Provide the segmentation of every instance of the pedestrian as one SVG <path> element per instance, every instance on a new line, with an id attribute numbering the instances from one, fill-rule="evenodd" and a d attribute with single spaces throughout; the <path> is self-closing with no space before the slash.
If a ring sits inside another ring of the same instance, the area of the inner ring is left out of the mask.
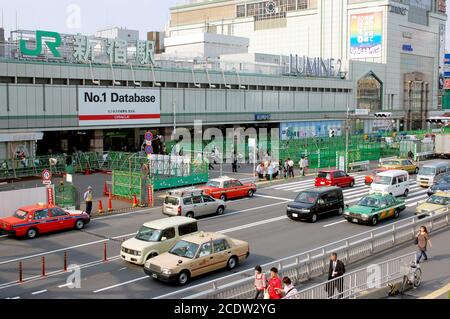
<path id="1" fill-rule="evenodd" d="M 266 288 L 266 277 L 264 273 L 262 273 L 262 269 L 260 265 L 256 265 L 254 269 L 255 269 L 255 273 L 254 284 L 256 292 L 255 299 L 259 299 L 261 297 L 259 296 L 264 296 L 264 292 Z"/>
<path id="2" fill-rule="evenodd" d="M 271 162 L 272 161 L 269 161 L 267 167 L 267 172 L 266 179 L 268 180 L 272 180 L 274 171 L 273 166 Z"/>
<path id="3" fill-rule="evenodd" d="M 256 171 L 257 174 L 259 179 L 265 178 L 264 177 L 264 165 L 262 162 L 257 166 Z"/>
<path id="4" fill-rule="evenodd" d="M 304 175 L 306 175 L 307 170 L 308 172 L 309 166 L 309 161 L 307 156 L 305 156 L 304 161 Z"/>
<path id="5" fill-rule="evenodd" d="M 288 160 L 288 176 L 293 178 L 295 177 L 294 174 L 294 163 L 289 157 Z"/>
<path id="6" fill-rule="evenodd" d="M 283 166 L 284 174 L 284 178 L 288 178 L 288 171 L 289 169 L 288 160 L 286 159 Z"/>
<path id="7" fill-rule="evenodd" d="M 234 152 L 232 158 L 232 172 L 237 172 L 237 165 L 238 167 L 237 162 L 238 164 L 237 160 L 237 157 L 236 152 Z"/>
<path id="8" fill-rule="evenodd" d="M 299 162 L 300 172 L 301 176 L 305 176 L 305 160 L 304 156 L 302 156 Z"/>
<path id="9" fill-rule="evenodd" d="M 283 293 L 282 292 L 282 284 L 281 280 L 278 275 L 278 270 L 276 267 L 272 267 L 270 271 L 270 275 L 271 277 L 268 283 L 267 289 L 268 291 L 269 299 L 281 299 Z"/>
<path id="10" fill-rule="evenodd" d="M 283 298 L 287 298 L 292 296 L 298 293 L 297 289 L 295 287 L 292 283 L 289 277 L 284 277 L 282 281 L 284 285 L 282 292 L 284 296 Z"/>
<path id="11" fill-rule="evenodd" d="M 343 278 L 339 278 L 345 274 L 345 267 L 343 262 L 337 259 L 337 253 L 331 253 L 330 260 L 328 276 L 328 281 L 329 281 L 325 287 L 325 289 L 328 293 L 329 298 L 333 297 L 336 287 L 339 293 L 338 298 L 342 298 L 343 286 Z"/>
<path id="12" fill-rule="evenodd" d="M 412 160 L 414 159 L 414 155 L 412 151 L 410 149 L 408 153 L 408 157 L 411 161 Z"/>
<path id="13" fill-rule="evenodd" d="M 84 194 L 83 196 L 86 206 L 86 210 L 85 208 L 86 213 L 90 216 L 92 211 L 93 193 L 92 188 L 91 186 L 88 186 L 87 190 Z"/>
<path id="14" fill-rule="evenodd" d="M 426 227 L 425 226 L 421 226 L 419 231 L 417 235 L 416 236 L 416 243 L 418 246 L 418 251 L 416 259 L 416 260 L 418 264 L 423 256 L 425 261 L 429 259 L 426 253 L 428 244 L 431 248 L 432 246 L 431 240 Z"/>

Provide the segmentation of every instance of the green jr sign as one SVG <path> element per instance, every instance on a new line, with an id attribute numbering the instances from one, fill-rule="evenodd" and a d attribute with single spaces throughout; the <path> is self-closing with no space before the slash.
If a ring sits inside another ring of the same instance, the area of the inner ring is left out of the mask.
<path id="1" fill-rule="evenodd" d="M 36 32 L 35 49 L 29 49 L 27 46 L 27 40 L 21 39 L 19 47 L 22 54 L 30 56 L 38 56 L 42 54 L 43 48 L 43 41 L 55 58 L 56 57 L 61 57 L 61 55 L 57 48 L 61 45 L 61 38 L 60 34 L 56 32 L 37 30 Z"/>

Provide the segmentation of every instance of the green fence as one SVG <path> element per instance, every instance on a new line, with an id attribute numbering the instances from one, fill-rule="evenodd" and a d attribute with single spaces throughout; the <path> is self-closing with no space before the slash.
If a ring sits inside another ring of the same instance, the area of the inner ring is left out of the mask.
<path id="1" fill-rule="evenodd" d="M 79 209 L 80 207 L 80 196 L 78 191 L 76 187 L 72 185 L 68 184 L 63 184 L 65 185 L 61 185 L 55 186 L 55 204 L 58 206 L 65 208 L 72 208 Z"/>
<path id="2" fill-rule="evenodd" d="M 131 200 L 136 196 L 141 203 L 145 202 L 145 193 L 147 182 L 147 176 L 143 175 L 139 172 L 122 171 L 118 170 L 113 170 L 112 175 L 112 195 L 115 196 Z"/>
<path id="3" fill-rule="evenodd" d="M 11 179 L 23 178 L 27 177 L 40 176 L 44 169 L 48 169 L 54 174 L 61 174 L 65 172 L 65 155 L 52 155 L 50 156 L 38 156 L 33 158 L 29 158 L 9 160 L 0 160 L 0 165 L 1 169 L 0 174 L 0 180 Z M 55 162 L 53 159 L 56 159 L 56 164 Z"/>
<path id="4" fill-rule="evenodd" d="M 160 190 L 179 187 L 188 186 L 192 186 L 198 184 L 206 183 L 209 179 L 208 168 L 207 164 L 199 164 L 197 165 L 191 165 L 191 170 L 189 175 L 168 177 L 161 175 L 151 175 L 151 181 L 153 185 L 154 190 Z"/>

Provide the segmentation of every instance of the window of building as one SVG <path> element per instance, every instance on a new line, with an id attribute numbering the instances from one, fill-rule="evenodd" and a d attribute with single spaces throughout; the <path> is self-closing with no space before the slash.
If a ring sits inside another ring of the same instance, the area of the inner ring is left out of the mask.
<path id="1" fill-rule="evenodd" d="M 382 82 L 371 72 L 358 80 L 357 85 L 357 109 L 368 109 L 372 111 L 380 111 L 382 108 Z"/>
<path id="2" fill-rule="evenodd" d="M 238 5 L 236 8 L 236 16 L 239 17 L 245 17 L 245 5 Z"/>
<path id="3" fill-rule="evenodd" d="M 297 6 L 298 10 L 303 10 L 308 8 L 308 4 L 309 0 L 297 0 Z"/>

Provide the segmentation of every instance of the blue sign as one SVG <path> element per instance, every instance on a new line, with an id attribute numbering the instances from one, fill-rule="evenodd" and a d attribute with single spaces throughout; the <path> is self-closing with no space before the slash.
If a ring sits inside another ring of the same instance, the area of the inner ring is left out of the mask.
<path id="1" fill-rule="evenodd" d="M 147 132 L 146 134 L 145 132 L 145 139 L 146 141 L 150 141 L 153 140 L 153 134 L 151 132 Z"/>
<path id="2" fill-rule="evenodd" d="M 152 154 L 153 153 L 153 149 L 151 145 L 147 145 L 145 148 L 145 152 L 148 154 Z"/>
<path id="3" fill-rule="evenodd" d="M 413 50 L 412 45 L 410 44 L 403 44 L 402 48 L 404 52 L 405 51 L 412 52 Z"/>
<path id="4" fill-rule="evenodd" d="M 450 65 L 450 54 L 445 54 L 444 59 L 444 64 L 446 65 Z"/>
<path id="5" fill-rule="evenodd" d="M 271 114 L 267 113 L 262 113 L 264 114 L 255 114 L 255 121 L 266 121 L 271 120 Z"/>

